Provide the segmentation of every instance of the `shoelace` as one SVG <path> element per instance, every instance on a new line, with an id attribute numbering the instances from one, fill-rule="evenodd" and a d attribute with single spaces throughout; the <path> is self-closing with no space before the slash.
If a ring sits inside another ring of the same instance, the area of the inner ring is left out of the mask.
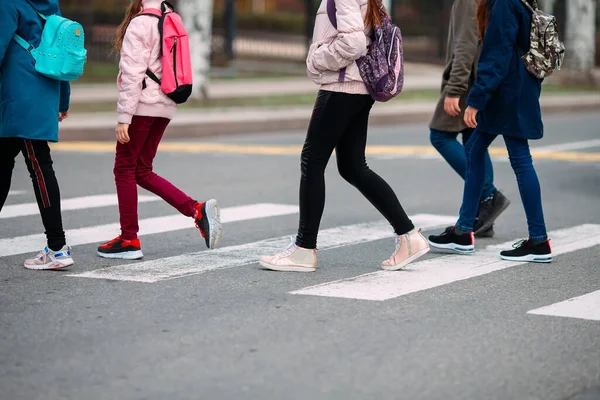
<path id="1" fill-rule="evenodd" d="M 401 246 L 401 241 L 399 236 L 396 236 L 395 240 L 396 244 L 395 245 L 395 249 L 394 254 L 397 253 Z"/>
<path id="2" fill-rule="evenodd" d="M 529 242 L 529 239 L 523 239 L 513 244 L 513 246 L 512 247 L 516 249 L 517 249 L 523 246 L 528 242 Z"/>
<path id="3" fill-rule="evenodd" d="M 122 238 L 120 237 L 122 236 L 117 236 L 117 237 L 109 241 L 104 243 L 103 245 L 105 246 L 109 246 L 115 243 Z"/>
<path id="4" fill-rule="evenodd" d="M 284 258 L 290 256 L 295 250 L 296 247 L 294 237 L 292 236 L 290 236 L 290 243 L 286 249 L 287 250 L 285 250 L 277 255 L 279 259 Z"/>

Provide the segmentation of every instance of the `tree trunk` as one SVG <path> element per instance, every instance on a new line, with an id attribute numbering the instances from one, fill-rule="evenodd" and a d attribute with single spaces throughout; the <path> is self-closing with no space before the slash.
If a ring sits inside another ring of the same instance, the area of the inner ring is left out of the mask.
<path id="1" fill-rule="evenodd" d="M 189 37 L 191 57 L 193 73 L 193 98 L 207 97 L 208 76 L 210 69 L 212 42 L 212 24 L 213 0 L 177 0 L 177 11 L 181 16 Z"/>
<path id="2" fill-rule="evenodd" d="M 578 81 L 582 83 L 588 82 L 589 83 L 593 82 L 593 72 L 595 61 L 595 34 L 596 26 L 595 24 L 596 0 L 569 0 L 566 2 L 567 10 L 566 37 L 565 44 L 566 48 L 565 63 L 565 69 L 572 80 Z"/>

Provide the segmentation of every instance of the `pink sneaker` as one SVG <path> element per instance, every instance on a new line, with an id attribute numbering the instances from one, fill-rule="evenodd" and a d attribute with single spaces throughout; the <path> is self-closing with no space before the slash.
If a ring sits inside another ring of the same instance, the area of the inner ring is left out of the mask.
<path id="1" fill-rule="evenodd" d="M 312 249 L 307 249 L 296 246 L 293 241 L 286 250 L 273 256 L 267 256 L 261 257 L 259 263 L 265 268 L 276 271 L 293 272 L 315 272 L 317 260 L 316 254 L 316 250 Z"/>
<path id="2" fill-rule="evenodd" d="M 396 248 L 394 254 L 389 259 L 382 262 L 382 267 L 384 270 L 393 271 L 399 270 L 427 253 L 430 249 L 428 242 L 421 233 L 421 229 L 417 229 L 403 235 L 397 236 L 396 241 Z"/>

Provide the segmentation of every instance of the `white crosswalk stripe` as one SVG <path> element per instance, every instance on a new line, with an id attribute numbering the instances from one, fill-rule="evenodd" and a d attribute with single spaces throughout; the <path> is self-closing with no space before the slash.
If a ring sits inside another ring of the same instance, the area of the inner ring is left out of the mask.
<path id="1" fill-rule="evenodd" d="M 380 264 L 367 255 L 356 263 L 372 262 L 375 272 L 307 287 L 289 292 L 292 296 L 314 296 L 324 298 L 339 298 L 362 301 L 384 301 L 518 266 L 526 263 L 502 261 L 498 256 L 498 252 L 510 247 L 516 240 L 479 249 L 473 256 L 428 254 L 427 259 L 410 264 L 405 271 L 391 272 L 378 270 Z M 150 283 L 155 283 L 229 268 L 256 265 L 259 257 L 280 251 L 291 242 L 287 236 L 220 248 L 212 251 L 203 251 L 79 272 L 75 266 L 66 277 Z M 319 247 L 320 251 L 390 239 L 390 247 L 393 234 L 388 222 L 383 220 L 324 229 L 319 232 Z M 600 290 L 528 311 L 531 316 L 561 317 L 586 320 L 600 321 Z M 555 256 L 591 248 L 600 245 L 600 224 L 585 224 L 550 232 Z M 260 203 L 222 208 L 221 213 L 222 223 L 247 221 L 298 214 L 297 205 Z M 66 232 L 68 243 L 75 246 L 101 242 L 116 235 L 119 230 L 118 222 L 73 229 Z M 190 218 L 176 214 L 139 220 L 141 236 L 195 228 Z M 35 234 L 0 239 L 0 258 L 38 251 L 45 245 L 45 234 Z M 64 199 L 62 203 L 63 212 L 118 206 L 116 194 L 100 194 Z M 1 224 L 15 224 L 21 218 L 38 214 L 37 203 L 30 203 L 6 205 L 0 213 Z M 456 216 L 417 214 L 411 217 L 416 226 L 425 230 L 442 228 L 455 222 Z M 139 195 L 140 204 L 160 200 L 155 196 Z M 26 191 L 12 191 L 10 195 L 21 195 Z"/>
<path id="2" fill-rule="evenodd" d="M 111 267 L 89 272 L 69 275 L 77 277 L 131 281 L 152 283 L 183 276 L 198 274 L 213 270 L 243 266 L 256 263 L 260 256 L 278 252 L 290 243 L 290 237 L 282 237 L 218 249 L 210 252 L 199 252 L 144 262 L 133 265 Z M 383 221 L 379 222 L 352 225 L 323 230 L 319 234 L 319 249 L 322 250 L 368 242 L 393 237 L 393 233 L 388 222 Z M 454 221 L 455 217 L 424 214 L 412 216 L 413 223 L 423 228 L 427 229 L 446 226 Z"/>
<path id="3" fill-rule="evenodd" d="M 416 292 L 487 274 L 496 271 L 525 264 L 521 262 L 503 261 L 498 256 L 498 251 L 509 248 L 517 239 L 503 244 L 490 246 L 470 256 L 460 255 L 443 256 L 411 264 L 405 269 L 411 273 L 396 272 L 392 273 L 383 271 L 323 284 L 293 291 L 292 294 L 379 301 L 383 301 Z M 554 243 L 553 250 L 554 255 L 564 254 L 598 245 L 600 245 L 600 225 L 588 224 L 548 233 Z"/>
<path id="4" fill-rule="evenodd" d="M 103 195 L 96 195 L 73 198 L 66 199 L 62 199 L 61 204 L 61 211 L 78 210 L 96 208 L 117 205 L 118 201 L 116 194 L 105 194 Z M 33 215 L 37 215 L 39 211 L 37 203 L 34 202 L 30 203 L 13 205 L 8 205 L 2 208 L 0 212 L 0 219 L 5 219 Z M 138 195 L 138 203 L 144 203 L 162 200 L 156 196 Z"/>
<path id="5" fill-rule="evenodd" d="M 298 206 L 274 204 L 254 204 L 245 206 L 231 207 L 221 209 L 221 222 L 226 223 L 293 214 L 298 212 Z M 189 228 L 193 228 L 193 222 L 190 218 L 179 214 L 139 220 L 140 236 L 175 231 Z M 119 223 L 108 224 L 76 229 L 66 231 L 67 243 L 72 246 L 93 243 L 98 243 L 113 237 L 119 232 Z M 34 234 L 30 235 L 12 238 L 0 239 L 0 257 L 37 251 L 45 246 L 45 234 Z"/>
<path id="6" fill-rule="evenodd" d="M 528 313 L 537 315 L 561 317 L 581 319 L 600 321 L 600 290 L 557 303 L 529 311 Z"/>

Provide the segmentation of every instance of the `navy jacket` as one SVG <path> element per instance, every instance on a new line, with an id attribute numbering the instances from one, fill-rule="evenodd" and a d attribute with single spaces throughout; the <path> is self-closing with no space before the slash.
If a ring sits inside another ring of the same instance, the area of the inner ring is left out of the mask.
<path id="1" fill-rule="evenodd" d="M 35 47 L 39 46 L 44 20 L 36 13 L 36 9 L 44 15 L 60 14 L 58 0 L 2 0 L 2 10 L 0 14 L 0 138 L 14 137 L 58 142 L 58 113 L 67 111 L 69 107 L 70 89 L 69 83 L 46 78 L 35 71 L 34 61 L 31 55 L 15 42 L 12 37 L 15 32 Z"/>
<path id="2" fill-rule="evenodd" d="M 518 0 L 491 0 L 491 10 L 490 21 L 485 34 L 477 74 L 477 80 L 467 100 L 467 104 L 480 111 L 478 115 L 478 129 L 484 132 L 527 139 L 540 139 L 543 135 L 543 126 L 539 101 L 542 80 L 535 77 L 527 71 L 520 56 L 528 51 L 530 43 L 531 12 Z"/>

